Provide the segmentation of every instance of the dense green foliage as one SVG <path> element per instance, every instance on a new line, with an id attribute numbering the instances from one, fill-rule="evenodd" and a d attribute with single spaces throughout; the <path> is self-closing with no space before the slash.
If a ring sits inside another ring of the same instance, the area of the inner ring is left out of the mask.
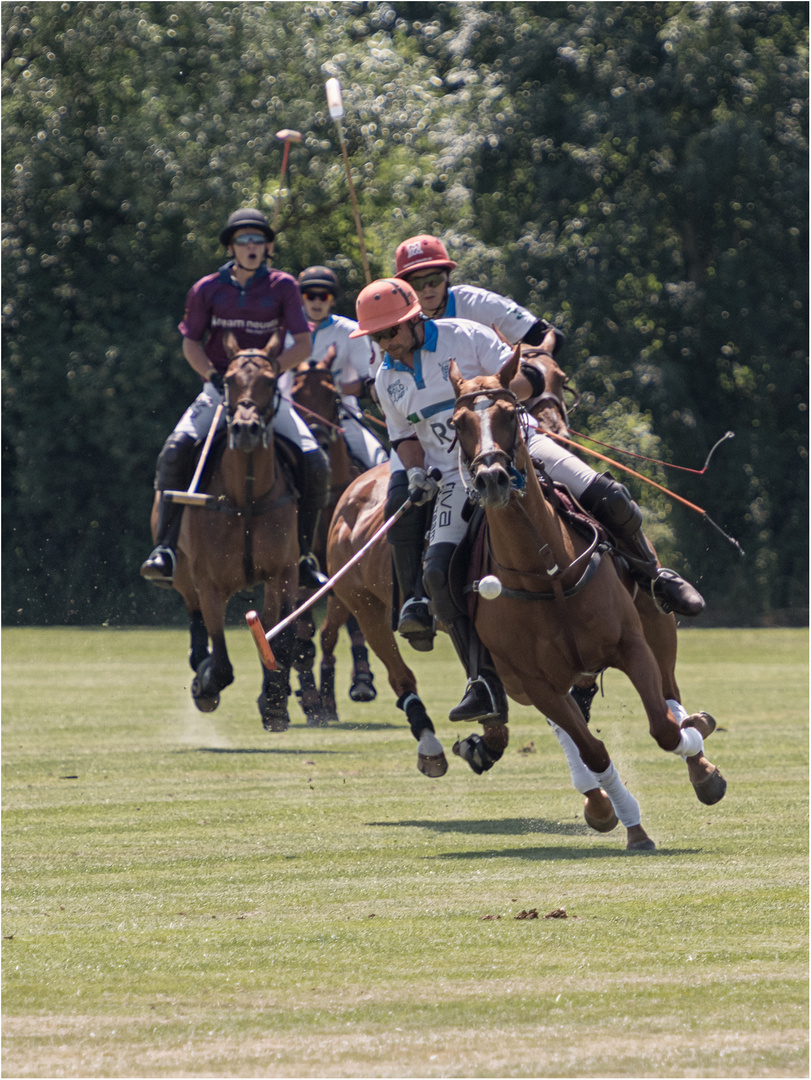
<path id="1" fill-rule="evenodd" d="M 344 309 L 349 315 L 364 276 L 336 131 L 326 108 L 323 82 L 337 75 L 343 90 L 346 137 L 373 275 L 392 273 L 394 246 L 406 236 L 425 231 L 441 233 L 460 265 L 455 278 L 493 287 L 563 325 L 569 338 L 562 361 L 585 400 L 572 426 L 632 450 L 698 469 L 722 433 L 733 430 L 705 476 L 654 473 L 743 543 L 744 560 L 696 514 L 631 481 L 650 513 L 650 532 L 664 557 L 691 574 L 709 600 L 706 622 L 799 621 L 807 614 L 807 7 L 791 3 L 303 3 L 57 3 L 3 4 L 4 619 L 11 623 L 164 621 L 178 615 L 179 601 L 147 587 L 136 573 L 150 546 L 147 524 L 155 455 L 198 385 L 181 356 L 176 328 L 189 284 L 219 264 L 217 232 L 231 208 L 251 204 L 271 212 L 279 189 L 282 127 L 299 129 L 281 209 L 276 265 L 294 272 L 315 261 L 334 265 L 345 285 Z"/>

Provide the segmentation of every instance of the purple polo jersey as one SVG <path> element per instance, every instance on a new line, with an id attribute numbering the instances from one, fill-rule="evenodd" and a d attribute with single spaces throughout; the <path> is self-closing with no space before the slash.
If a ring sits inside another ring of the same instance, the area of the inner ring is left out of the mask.
<path id="1" fill-rule="evenodd" d="M 222 340 L 228 331 L 232 332 L 241 348 L 262 348 L 277 329 L 294 334 L 309 333 L 309 326 L 302 305 L 298 284 L 293 276 L 280 270 L 261 267 L 242 288 L 231 276 L 230 268 L 225 266 L 215 273 L 202 278 L 192 286 L 187 295 L 184 317 L 178 327 L 183 336 L 194 341 L 204 341 L 204 349 L 215 369 L 225 372 L 229 363 Z"/>

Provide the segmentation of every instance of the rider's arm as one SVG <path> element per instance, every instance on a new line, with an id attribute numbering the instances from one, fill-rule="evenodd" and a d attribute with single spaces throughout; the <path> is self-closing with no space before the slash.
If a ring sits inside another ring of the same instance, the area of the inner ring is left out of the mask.
<path id="1" fill-rule="evenodd" d="M 278 359 L 280 373 L 295 367 L 300 363 L 309 358 L 311 350 L 311 336 L 309 332 L 292 334 L 293 344 L 280 353 Z"/>
<path id="2" fill-rule="evenodd" d="M 423 468 L 425 463 L 424 449 L 416 438 L 409 438 L 398 442 L 393 446 L 406 472 L 413 467 L 418 467 Z"/>
<path id="3" fill-rule="evenodd" d="M 201 342 L 183 336 L 182 343 L 182 349 L 184 357 L 195 372 L 206 382 L 216 370 L 207 355 Z"/>

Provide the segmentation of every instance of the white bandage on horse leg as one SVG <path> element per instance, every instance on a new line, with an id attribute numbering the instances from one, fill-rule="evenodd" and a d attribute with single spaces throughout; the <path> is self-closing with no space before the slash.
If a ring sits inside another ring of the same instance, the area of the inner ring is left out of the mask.
<path id="1" fill-rule="evenodd" d="M 681 703 L 673 699 L 666 699 L 666 703 L 679 725 L 688 715 L 688 714 Z"/>
<path id="2" fill-rule="evenodd" d="M 627 828 L 639 825 L 641 820 L 641 811 L 637 801 L 624 785 L 612 763 L 605 772 L 595 774 L 595 777 L 608 796 L 621 823 Z"/>
<path id="3" fill-rule="evenodd" d="M 562 748 L 569 766 L 573 785 L 576 790 L 585 795 L 589 791 L 599 788 L 600 785 L 596 777 L 583 762 L 576 745 L 569 735 L 547 717 L 547 722 L 552 729 Z"/>
<path id="4" fill-rule="evenodd" d="M 672 752 L 684 758 L 702 753 L 704 748 L 703 738 L 697 729 L 691 727 L 681 728 L 681 735 L 679 743 Z"/>

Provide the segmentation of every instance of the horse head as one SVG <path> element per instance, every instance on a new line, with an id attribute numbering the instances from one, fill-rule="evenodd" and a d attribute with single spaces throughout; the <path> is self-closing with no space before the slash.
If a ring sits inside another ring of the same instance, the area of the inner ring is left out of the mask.
<path id="1" fill-rule="evenodd" d="M 485 508 L 500 509 L 507 505 L 510 498 L 515 454 L 522 440 L 518 417 L 518 401 L 509 384 L 517 373 L 521 350 L 517 348 L 496 376 L 480 376 L 470 380 L 463 379 L 455 360 L 451 362 L 448 374 L 456 395 L 456 403 L 451 425 L 455 429 L 461 461 L 468 470 L 475 494 Z"/>
<path id="2" fill-rule="evenodd" d="M 228 334 L 223 343 L 230 362 L 225 377 L 225 396 L 227 415 L 229 448 L 249 453 L 261 446 L 266 449 L 271 443 L 272 435 L 271 426 L 274 413 L 278 366 L 274 358 L 270 359 L 277 344 L 275 334 L 262 349 L 253 348 L 240 350 L 233 334 Z"/>
<path id="3" fill-rule="evenodd" d="M 312 358 L 298 365 L 294 372 L 291 396 L 322 449 L 328 450 L 330 444 L 338 434 L 338 409 L 340 398 L 331 371 L 331 365 L 336 354 L 335 346 L 330 346 L 322 360 L 317 361 Z"/>

